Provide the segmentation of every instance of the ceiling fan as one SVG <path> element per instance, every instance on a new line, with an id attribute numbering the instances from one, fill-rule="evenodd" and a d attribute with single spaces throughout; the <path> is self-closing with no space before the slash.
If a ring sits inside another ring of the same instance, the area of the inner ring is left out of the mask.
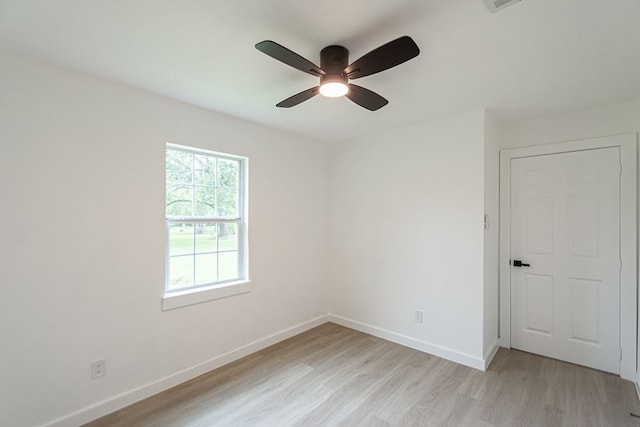
<path id="1" fill-rule="evenodd" d="M 374 74 L 396 66 L 417 56 L 420 51 L 415 42 L 408 36 L 404 36 L 385 44 L 371 51 L 349 65 L 348 57 L 349 53 L 345 47 L 334 45 L 325 47 L 320 53 L 320 67 L 314 64 L 296 53 L 273 41 L 267 40 L 255 44 L 256 49 L 290 66 L 307 73 L 320 78 L 320 85 L 296 94 L 280 102 L 275 106 L 287 108 L 297 105 L 311 98 L 319 93 L 328 97 L 336 97 L 345 96 L 355 103 L 369 110 L 374 111 L 379 109 L 388 103 L 386 99 L 375 92 L 348 82 L 352 80 Z"/>

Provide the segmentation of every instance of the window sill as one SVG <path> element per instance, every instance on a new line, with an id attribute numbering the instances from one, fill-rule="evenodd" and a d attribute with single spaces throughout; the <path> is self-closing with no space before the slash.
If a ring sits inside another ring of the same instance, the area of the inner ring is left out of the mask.
<path id="1" fill-rule="evenodd" d="M 162 311 L 167 311 L 208 301 L 216 300 L 242 294 L 248 293 L 252 291 L 252 282 L 248 281 L 238 281 L 224 284 L 178 292 L 166 293 L 162 299 Z"/>

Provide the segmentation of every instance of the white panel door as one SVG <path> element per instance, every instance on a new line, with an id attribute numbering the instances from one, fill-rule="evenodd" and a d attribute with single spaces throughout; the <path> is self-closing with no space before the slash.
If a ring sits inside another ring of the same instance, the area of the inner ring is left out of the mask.
<path id="1" fill-rule="evenodd" d="M 557 154 L 511 159 L 511 345 L 515 348 L 618 374 L 620 366 L 619 300 L 620 290 L 620 171 L 619 147 L 614 147 Z M 516 260 L 524 264 L 518 268 Z"/>

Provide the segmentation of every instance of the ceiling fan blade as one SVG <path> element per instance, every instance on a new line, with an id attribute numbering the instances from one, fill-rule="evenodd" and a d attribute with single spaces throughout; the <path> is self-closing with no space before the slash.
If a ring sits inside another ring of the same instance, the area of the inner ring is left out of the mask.
<path id="1" fill-rule="evenodd" d="M 301 56 L 279 44 L 269 40 L 265 40 L 256 44 L 255 47 L 260 51 L 268 55 L 277 60 L 297 69 L 315 76 L 320 77 L 326 74 L 321 68 Z"/>
<path id="2" fill-rule="evenodd" d="M 377 48 L 355 61 L 344 70 L 344 74 L 350 79 L 356 79 L 383 71 L 398 65 L 415 57 L 419 54 L 420 50 L 414 41 L 408 36 L 403 36 Z"/>
<path id="3" fill-rule="evenodd" d="M 296 94 L 282 101 L 276 105 L 278 107 L 289 108 L 299 104 L 311 98 L 319 93 L 319 86 L 317 86 L 306 90 Z"/>
<path id="4" fill-rule="evenodd" d="M 355 103 L 371 111 L 375 111 L 388 104 L 388 100 L 376 93 L 370 90 L 353 84 L 349 84 L 349 90 L 345 96 Z"/>

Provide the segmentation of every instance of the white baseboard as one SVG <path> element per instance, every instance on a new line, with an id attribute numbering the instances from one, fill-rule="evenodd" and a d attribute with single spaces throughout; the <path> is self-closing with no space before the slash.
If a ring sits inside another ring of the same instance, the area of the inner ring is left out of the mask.
<path id="1" fill-rule="evenodd" d="M 480 358 L 441 346 L 380 328 L 333 314 L 328 314 L 328 321 L 381 338 L 418 350 L 461 364 L 480 370 L 484 371 L 489 363 Z"/>
<path id="2" fill-rule="evenodd" d="M 500 347 L 496 341 L 492 347 L 484 356 L 484 367 L 483 371 L 486 371 L 488 368 Z"/>
<path id="3" fill-rule="evenodd" d="M 117 395 L 49 422 L 42 427 L 71 427 L 80 425 L 96 419 L 161 392 L 239 359 L 281 341 L 328 322 L 328 316 L 324 315 L 308 321 L 288 328 L 247 344 L 236 349 L 187 368 L 153 382 Z"/>

